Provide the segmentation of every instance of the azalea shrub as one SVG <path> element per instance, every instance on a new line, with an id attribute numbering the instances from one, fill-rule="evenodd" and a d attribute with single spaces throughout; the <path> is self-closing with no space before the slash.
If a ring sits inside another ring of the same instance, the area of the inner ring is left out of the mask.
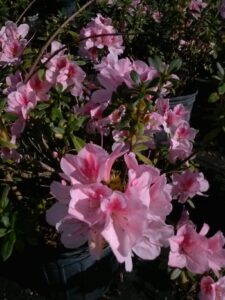
<path id="1" fill-rule="evenodd" d="M 113 16 L 117 26 L 124 35 L 124 39 L 129 47 L 124 50 L 126 54 L 138 57 L 140 52 L 143 58 L 158 56 L 162 58 L 164 62 L 169 62 L 173 59 L 180 58 L 183 62 L 182 68 L 178 72 L 180 79 L 178 88 L 176 90 L 176 95 L 184 93 L 194 84 L 196 78 L 208 78 L 215 73 L 216 67 L 216 62 L 219 57 L 224 57 L 224 3 L 220 0 L 192 0 L 174 0 L 172 6 L 170 1 L 161 0 L 155 1 L 150 1 L 146 0 L 140 1 L 129 1 L 125 0 L 111 1 L 107 1 L 101 0 L 104 11 L 109 16 Z"/>
<path id="2" fill-rule="evenodd" d="M 76 51 L 63 41 L 55 39 L 45 48 L 39 49 L 30 36 L 28 23 L 17 24 L 7 20 L 0 31 L 1 96 L 0 111 L 1 120 L 0 142 L 2 193 L 0 204 L 0 252 L 4 261 L 10 256 L 14 247 L 20 251 L 29 243 L 34 244 L 34 236 L 54 247 L 62 245 L 66 248 L 88 247 L 91 255 L 98 261 L 105 247 L 110 247 L 118 262 L 124 264 L 126 271 L 132 271 L 134 262 L 138 257 L 142 260 L 153 260 L 160 256 L 162 249 L 168 253 L 162 258 L 173 280 L 187 279 L 191 283 L 198 279 L 200 284 L 196 291 L 201 299 L 214 299 L 216 294 L 225 296 L 223 270 L 225 263 L 225 239 L 222 232 L 211 233 L 209 224 L 194 224 L 191 217 L 196 195 L 201 196 L 203 202 L 210 185 L 195 162 L 195 138 L 198 131 L 189 125 L 190 111 L 181 104 L 171 107 L 168 96 L 181 78 L 176 74 L 181 65 L 180 59 L 176 58 L 169 62 L 157 57 L 148 59 L 131 55 L 130 42 L 116 27 L 117 21 L 103 14 L 97 13 L 83 25 L 89 13 L 80 16 L 82 25 L 74 36 L 77 43 Z M 188 7 L 196 19 L 206 5 L 201 1 L 192 1 Z M 137 5 L 145 12 L 139 2 L 124 1 L 132 15 Z M 161 16 L 158 11 L 154 17 L 158 23 Z M 36 60 L 38 49 L 41 54 L 40 59 Z M 115 5 L 112 0 L 107 5 Z"/>

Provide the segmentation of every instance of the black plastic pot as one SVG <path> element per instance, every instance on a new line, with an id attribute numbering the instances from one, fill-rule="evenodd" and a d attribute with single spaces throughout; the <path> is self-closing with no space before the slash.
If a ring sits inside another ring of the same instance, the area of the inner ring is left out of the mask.
<path id="1" fill-rule="evenodd" d="M 56 300 L 97 300 L 108 290 L 118 269 L 119 265 L 109 247 L 105 249 L 102 257 L 99 261 L 95 261 L 91 256 L 87 248 L 88 247 L 77 250 L 70 251 L 54 256 L 45 261 L 42 266 L 48 286 L 48 288 L 51 299 Z"/>

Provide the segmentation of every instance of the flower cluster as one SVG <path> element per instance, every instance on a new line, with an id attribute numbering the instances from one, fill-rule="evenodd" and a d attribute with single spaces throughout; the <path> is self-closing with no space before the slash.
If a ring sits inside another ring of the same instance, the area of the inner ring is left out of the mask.
<path id="1" fill-rule="evenodd" d="M 63 183 L 54 182 L 51 187 L 51 191 L 58 201 L 47 213 L 47 219 L 50 224 L 55 225 L 62 235 L 62 241 L 66 247 L 75 248 L 89 241 L 89 249 L 95 258 L 100 258 L 106 240 L 110 246 L 118 261 L 126 263 L 126 270 L 132 270 L 132 251 L 144 259 L 154 259 L 159 255 L 162 246 L 168 246 L 168 239 L 173 233 L 173 227 L 165 224 L 165 219 L 172 209 L 171 198 L 165 175 L 160 175 L 160 171 L 156 168 L 144 165 L 139 165 L 133 152 L 126 153 L 129 149 L 122 144 L 116 147 L 111 154 L 95 144 L 88 144 L 76 155 L 67 155 L 61 159 Z M 123 182 L 117 173 L 111 169 L 115 160 L 123 155 L 128 176 L 127 183 Z"/>
<path id="2" fill-rule="evenodd" d="M 88 57 L 93 60 L 97 60 L 100 50 L 106 48 L 110 53 L 114 53 L 118 55 L 122 53 L 124 49 L 123 44 L 123 39 L 120 34 L 118 36 L 116 31 L 112 25 L 112 20 L 109 18 L 105 18 L 99 13 L 96 18 L 92 19 L 91 23 L 88 23 L 86 27 L 82 28 L 80 33 L 80 37 L 84 40 L 80 43 L 80 52 L 84 57 Z"/>
<path id="3" fill-rule="evenodd" d="M 27 43 L 26 37 L 28 33 L 29 27 L 27 24 L 21 24 L 21 25 L 17 27 L 17 25 L 11 21 L 7 21 L 3 27 L 1 28 L 0 35 L 0 65 L 3 66 L 7 64 L 15 64 L 20 62 L 20 58 L 23 53 L 24 50 Z"/>
<path id="4" fill-rule="evenodd" d="M 122 55 L 125 48 L 123 39 L 114 27 L 111 18 L 103 17 L 100 13 L 80 30 L 81 41 L 78 49 L 84 60 L 84 64 L 80 64 L 63 43 L 56 41 L 51 42 L 51 50 L 47 48 L 37 67 L 28 69 L 20 57 L 28 42 L 23 39 L 28 34 L 28 24 L 18 26 L 11 22 L 7 22 L 0 31 L 1 59 L 7 72 L 2 85 L 2 94 L 5 98 L 0 110 L 2 130 L 0 134 L 0 155 L 11 183 L 21 176 L 20 171 L 27 167 L 40 189 L 47 186 L 54 200 L 48 198 L 46 194 L 39 207 L 44 207 L 40 220 L 46 213 L 47 226 L 54 226 L 64 246 L 71 249 L 88 245 L 91 255 L 96 259 L 100 259 L 104 248 L 109 246 L 119 263 L 125 263 L 126 271 L 131 271 L 136 255 L 143 260 L 153 260 L 159 256 L 162 248 L 167 248 L 169 255 L 167 264 L 170 269 L 177 268 L 184 273 L 201 274 L 212 271 L 219 278 L 225 265 L 225 239 L 221 231 L 208 238 L 209 226 L 205 223 L 201 230 L 189 219 L 188 208 L 192 205 L 196 195 L 205 196 L 210 184 L 196 166 L 193 153 L 194 142 L 198 131 L 189 125 L 190 111 L 183 104 L 171 105 L 168 95 L 180 78 L 175 73 L 179 68 L 180 60 L 173 60 L 169 65 L 158 58 L 149 60 L 148 65 L 145 59 Z M 213 299 L 219 292 L 224 298 L 223 283 L 223 276 L 215 283 L 211 277 L 202 277 L 200 299 Z M 197 0 L 185 5 L 185 14 L 189 10 L 197 21 L 206 5 L 203 1 Z M 151 8 L 156 24 L 160 24 L 164 14 L 158 10 Z M 14 51 L 12 55 L 7 52 L 11 42 L 18 46 L 19 51 Z M 177 218 L 172 215 L 177 206 L 182 212 Z M 134 9 L 140 5 L 140 1 L 133 1 L 129 8 Z M 42 167 L 48 171 L 43 177 Z M 21 69 L 14 65 L 21 63 Z M 38 230 L 43 227 L 38 224 Z M 40 181 L 35 180 L 42 176 Z"/>

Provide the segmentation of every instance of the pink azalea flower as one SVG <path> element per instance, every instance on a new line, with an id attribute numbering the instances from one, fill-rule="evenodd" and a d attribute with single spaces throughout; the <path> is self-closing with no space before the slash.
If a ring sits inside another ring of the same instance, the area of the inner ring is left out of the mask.
<path id="1" fill-rule="evenodd" d="M 12 136 L 14 136 L 18 138 L 20 137 L 21 133 L 23 133 L 24 130 L 26 125 L 26 121 L 23 117 L 22 115 L 20 116 L 19 116 L 17 120 L 12 124 L 11 128 L 11 132 Z"/>
<path id="2" fill-rule="evenodd" d="M 192 198 L 196 195 L 203 195 L 202 192 L 204 192 L 208 190 L 209 186 L 208 181 L 205 179 L 203 174 L 198 172 L 192 172 L 189 170 L 187 170 L 181 174 L 175 173 L 172 176 L 172 187 L 173 185 L 172 192 L 173 196 L 174 196 L 179 199 L 179 202 L 184 203 L 186 202 L 188 198 Z"/>
<path id="3" fill-rule="evenodd" d="M 225 277 L 221 277 L 216 283 L 210 276 L 206 276 L 202 278 L 200 284 L 201 290 L 199 296 L 199 300 L 224 300 L 225 298 Z"/>
<path id="4" fill-rule="evenodd" d="M 200 15 L 202 11 L 207 5 L 208 4 L 202 1 L 204 0 L 191 0 L 190 4 L 189 5 L 189 9 L 192 15 L 196 18 L 198 18 Z"/>
<path id="5" fill-rule="evenodd" d="M 134 245 L 133 250 L 140 258 L 148 260 L 152 260 L 159 256 L 161 251 L 162 246 L 163 247 L 168 247 L 169 245 L 168 239 L 174 234 L 173 226 L 167 225 L 162 220 L 161 218 L 153 217 L 149 217 L 147 226 L 142 236 L 135 246 Z"/>
<path id="6" fill-rule="evenodd" d="M 168 265 L 173 267 L 184 268 L 186 267 L 188 270 L 194 273 L 203 273 L 208 270 L 208 260 L 207 255 L 208 247 L 208 243 L 206 238 L 196 232 L 194 227 L 190 224 L 185 224 L 179 228 L 177 232 L 176 236 L 169 238 L 170 247 L 169 260 Z"/>
<path id="7" fill-rule="evenodd" d="M 214 272 L 218 277 L 219 275 L 219 273 L 220 269 L 225 267 L 225 249 L 223 248 L 225 244 L 225 239 L 222 233 L 223 232 L 217 232 L 214 236 L 208 239 L 208 258 L 209 266 Z"/>
<path id="8" fill-rule="evenodd" d="M 28 41 L 24 39 L 28 33 L 29 27 L 27 24 L 22 24 L 18 26 L 14 23 L 10 21 L 7 21 L 0 31 L 0 65 L 13 64 L 18 63 Z"/>
<path id="9" fill-rule="evenodd" d="M 54 41 L 51 46 L 51 52 L 44 58 L 43 63 L 47 60 L 49 56 L 53 55 L 58 50 L 59 52 L 52 57 L 47 63 L 46 80 L 53 85 L 57 84 L 57 83 L 62 85 L 62 91 L 68 89 L 72 95 L 80 97 L 83 93 L 83 87 L 82 83 L 86 76 L 85 72 L 74 62 L 69 60 L 69 59 L 65 53 L 66 49 L 60 51 L 62 49 L 64 45 L 56 41 Z"/>
<path id="10" fill-rule="evenodd" d="M 214 280 L 209 276 L 204 276 L 201 280 L 200 284 L 201 290 L 199 297 L 200 300 L 220 300 L 216 298 L 216 293 L 215 289 Z"/>
<path id="11" fill-rule="evenodd" d="M 85 184 L 100 182 L 104 179 L 105 167 L 106 162 L 109 157 L 109 155 L 104 149 L 97 145 L 93 144 L 88 144 L 76 155 L 67 154 L 62 158 L 61 163 L 61 168 L 66 176 L 65 178 L 70 180 L 72 184 L 80 183 Z"/>
<path id="12" fill-rule="evenodd" d="M 224 19 L 225 17 L 225 1 L 223 1 L 220 6 L 219 9 L 220 16 Z"/>
<path id="13" fill-rule="evenodd" d="M 49 91 L 52 85 L 47 81 L 45 80 L 41 80 L 38 75 L 37 73 L 35 74 L 34 74 L 28 82 L 27 85 L 29 90 L 35 92 L 37 101 L 45 101 L 49 99 L 49 95 L 47 94 Z"/>
<path id="14" fill-rule="evenodd" d="M 88 236 L 89 230 L 88 225 L 83 222 L 81 222 L 75 218 L 74 218 L 68 214 L 68 210 L 67 206 L 61 203 L 55 203 L 51 208 L 47 210 L 46 215 L 46 220 L 50 225 L 55 226 L 57 230 L 61 235 L 61 241 L 63 245 L 67 248 L 71 248 L 72 249 L 81 246 L 88 241 Z"/>
<path id="15" fill-rule="evenodd" d="M 128 198 L 125 194 L 118 191 L 114 191 L 111 196 L 103 200 L 101 206 L 102 211 L 106 214 L 106 224 L 104 228 L 101 233 L 104 238 L 109 244 L 118 261 L 121 262 L 127 262 L 126 268 L 129 272 L 132 268 L 131 261 L 131 255 L 133 246 L 135 245 L 142 235 L 146 225 L 146 209 L 144 205 L 140 202 L 132 198 Z"/>
<path id="16" fill-rule="evenodd" d="M 159 76 L 159 74 L 157 70 L 153 67 L 152 66 L 148 66 L 145 62 L 139 60 L 135 60 L 134 62 L 133 60 L 131 67 L 133 71 L 137 72 L 141 81 L 143 82 L 147 81 L 151 81 Z M 132 87 L 134 83 L 130 76 L 130 72 L 126 72 L 125 76 L 124 77 L 124 81 L 128 87 Z"/>
<path id="17" fill-rule="evenodd" d="M 128 155 L 125 155 L 125 161 L 128 167 L 129 171 L 128 173 L 129 179 L 127 186 L 126 193 L 129 195 L 134 195 L 139 194 L 138 198 L 142 200 L 141 201 L 149 210 L 149 214 L 153 216 L 157 216 L 164 220 L 165 220 L 166 216 L 171 212 L 172 208 L 171 201 L 172 199 L 170 193 L 169 185 L 167 185 L 166 179 L 165 175 L 160 175 L 160 172 L 157 168 L 145 165 L 138 165 L 138 164 L 133 153 L 129 153 Z"/>
<path id="18" fill-rule="evenodd" d="M 35 92 L 29 90 L 27 85 L 21 84 L 17 89 L 16 91 L 12 92 L 8 95 L 8 106 L 6 109 L 7 112 L 20 116 L 21 116 L 25 121 L 28 117 L 29 110 L 34 109 L 37 103 L 36 98 Z"/>
<path id="19" fill-rule="evenodd" d="M 92 21 L 87 24 L 87 26 L 82 29 L 80 33 L 81 38 L 87 38 L 82 41 L 80 45 L 80 53 L 84 56 L 88 57 L 93 60 L 97 59 L 99 54 L 99 50 L 106 48 L 110 52 L 114 53 L 118 55 L 122 53 L 124 49 L 123 44 L 123 39 L 121 35 L 116 35 L 116 31 L 112 25 L 112 20 L 109 18 L 104 18 L 101 14 L 97 14 L 97 17 L 92 19 Z M 103 36 L 93 37 L 97 35 L 101 35 Z"/>
<path id="20" fill-rule="evenodd" d="M 19 85 L 23 82 L 22 75 L 18 70 L 15 74 L 16 75 L 12 74 L 6 77 L 6 83 L 8 87 L 5 89 L 4 89 L 3 93 L 7 95 L 12 92 L 15 91 L 16 91 L 18 85 Z"/>
<path id="21" fill-rule="evenodd" d="M 105 219 L 105 215 L 100 207 L 102 202 L 106 198 L 110 197 L 112 193 L 111 189 L 104 185 L 99 183 L 87 185 L 74 185 L 71 190 L 70 194 L 71 198 L 69 205 L 69 211 L 68 209 L 69 214 L 91 226 L 100 227 L 104 225 Z"/>
<path id="22" fill-rule="evenodd" d="M 169 110 L 169 99 L 161 98 L 160 98 L 156 100 L 156 108 L 159 114 L 161 114 L 163 117 Z"/>
<path id="23" fill-rule="evenodd" d="M 192 144 L 196 135 L 197 131 L 189 126 L 189 124 L 185 121 L 184 121 L 180 123 L 179 124 L 177 128 L 173 128 L 174 132 L 175 133 L 172 133 L 170 138 L 169 159 L 172 162 L 177 161 L 175 160 L 180 159 L 182 160 L 186 158 L 191 154 L 193 146 Z"/>
<path id="24" fill-rule="evenodd" d="M 162 13 L 158 11 L 154 11 L 152 15 L 153 20 L 157 23 L 160 23 L 163 16 L 163 14 Z"/>

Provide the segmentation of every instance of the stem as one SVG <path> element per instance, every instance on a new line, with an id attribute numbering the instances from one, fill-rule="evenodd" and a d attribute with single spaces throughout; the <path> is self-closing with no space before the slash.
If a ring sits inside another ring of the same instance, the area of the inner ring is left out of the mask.
<path id="1" fill-rule="evenodd" d="M 49 46 L 55 38 L 66 25 L 75 18 L 84 10 L 89 6 L 97 0 L 90 0 L 77 11 L 64 21 L 64 22 L 49 38 L 42 48 L 31 69 L 27 76 L 29 79 L 34 72 L 36 68 L 44 53 Z M 27 82 L 27 79 L 26 80 Z"/>
<path id="2" fill-rule="evenodd" d="M 23 17 L 30 8 L 36 1 L 37 0 L 34 0 L 30 2 L 30 3 L 19 17 L 16 22 L 18 24 Z"/>

